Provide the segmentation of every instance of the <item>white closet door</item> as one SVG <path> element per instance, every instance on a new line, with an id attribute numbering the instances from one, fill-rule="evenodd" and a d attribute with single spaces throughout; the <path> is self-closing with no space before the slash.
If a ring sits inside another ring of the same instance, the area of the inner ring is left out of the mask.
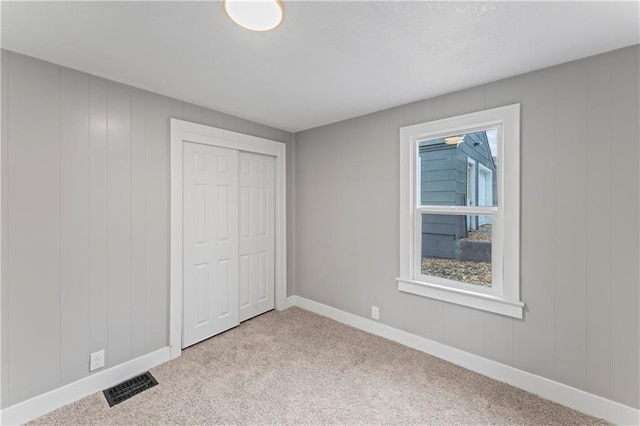
<path id="1" fill-rule="evenodd" d="M 239 282 L 240 311 L 239 320 L 243 321 L 270 310 L 274 309 L 274 282 L 275 278 L 274 263 L 275 239 L 274 240 L 275 222 L 274 215 L 275 161 L 274 157 L 250 153 L 242 152 L 239 155 Z"/>
<path id="2" fill-rule="evenodd" d="M 238 151 L 199 144 L 184 142 L 183 147 L 183 287 L 183 347 L 189 346 L 235 326 L 239 323 L 238 312 Z"/>

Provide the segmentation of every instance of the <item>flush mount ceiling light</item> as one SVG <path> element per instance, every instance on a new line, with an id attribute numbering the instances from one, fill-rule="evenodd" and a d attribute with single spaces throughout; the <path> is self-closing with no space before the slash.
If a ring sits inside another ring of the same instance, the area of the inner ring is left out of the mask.
<path id="1" fill-rule="evenodd" d="M 280 0 L 223 0 L 224 9 L 229 18 L 238 25 L 246 29 L 253 31 L 267 31 L 275 29 L 282 23 L 284 15 L 284 9 Z"/>

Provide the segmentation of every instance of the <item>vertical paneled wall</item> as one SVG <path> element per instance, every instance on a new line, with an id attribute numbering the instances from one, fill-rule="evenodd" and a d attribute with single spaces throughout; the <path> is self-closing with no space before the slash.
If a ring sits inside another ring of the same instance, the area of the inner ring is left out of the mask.
<path id="1" fill-rule="evenodd" d="M 114 366 L 168 345 L 169 232 L 169 118 L 173 117 L 285 142 L 291 152 L 292 134 L 7 51 L 2 51 L 2 227 L 3 231 L 2 288 L 2 406 L 6 407 L 87 376 L 90 352 L 106 349 L 106 367 Z"/>
<path id="2" fill-rule="evenodd" d="M 639 340 L 640 336 L 639 295 L 640 217 L 639 118 L 639 47 L 635 46 L 612 52 L 296 134 L 296 294 L 368 318 L 371 304 L 379 306 L 381 322 L 636 408 L 640 406 Z M 398 129 L 408 125 L 514 103 L 521 103 L 521 290 L 526 309 L 523 321 L 399 292 L 394 278 L 399 274 L 399 162 Z"/>

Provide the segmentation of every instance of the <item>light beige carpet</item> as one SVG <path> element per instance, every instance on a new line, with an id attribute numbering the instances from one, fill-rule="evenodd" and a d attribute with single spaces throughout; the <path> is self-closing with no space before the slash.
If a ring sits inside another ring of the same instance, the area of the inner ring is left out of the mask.
<path id="1" fill-rule="evenodd" d="M 298 308 L 291 308 L 282 312 L 273 311 L 246 322 L 234 329 L 185 350 L 182 357 L 151 370 L 160 384 L 110 409 L 102 393 L 94 394 L 38 419 L 32 424 L 125 424 L 129 425 L 190 424 L 428 424 L 432 425 L 489 424 L 571 424 L 590 425 L 604 422 L 396 343 L 355 329 Z"/>

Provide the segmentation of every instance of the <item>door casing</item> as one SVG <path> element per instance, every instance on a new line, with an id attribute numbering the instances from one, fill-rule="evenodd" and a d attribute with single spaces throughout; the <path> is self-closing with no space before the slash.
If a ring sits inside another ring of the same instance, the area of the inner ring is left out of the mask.
<path id="1" fill-rule="evenodd" d="M 171 360 L 181 355 L 183 306 L 182 294 L 183 288 L 183 207 L 182 203 L 183 173 L 183 141 L 198 143 L 241 151 L 273 156 L 275 160 L 275 263 L 274 267 L 275 277 L 275 309 L 280 310 L 287 308 L 286 301 L 286 148 L 284 143 L 171 118 L 170 122 L 171 136 L 170 148 L 171 174 L 171 211 L 170 274 L 169 343 Z"/>

